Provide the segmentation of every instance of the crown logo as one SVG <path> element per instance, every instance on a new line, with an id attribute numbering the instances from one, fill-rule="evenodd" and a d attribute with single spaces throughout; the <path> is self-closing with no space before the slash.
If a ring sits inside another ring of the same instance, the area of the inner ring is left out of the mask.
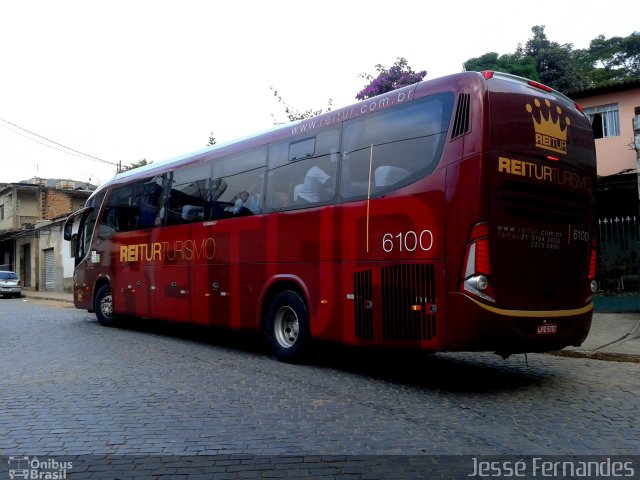
<path id="1" fill-rule="evenodd" d="M 536 98 L 533 103 L 537 109 L 538 115 L 534 114 L 534 109 L 530 104 L 526 104 L 526 111 L 531 114 L 535 133 L 536 147 L 548 150 L 558 153 L 567 154 L 567 144 L 566 140 L 568 127 L 570 126 L 570 119 L 566 115 L 564 119 L 565 126 L 564 130 L 560 124 L 562 109 L 557 105 L 555 109 L 557 114 L 556 120 L 553 119 L 551 104 L 550 100 L 546 99 L 544 101 L 546 107 L 547 115 L 543 112 L 540 100 Z"/>

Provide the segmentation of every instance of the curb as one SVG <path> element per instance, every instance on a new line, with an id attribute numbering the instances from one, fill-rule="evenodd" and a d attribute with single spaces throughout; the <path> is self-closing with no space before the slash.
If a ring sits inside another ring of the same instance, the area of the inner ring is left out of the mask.
<path id="1" fill-rule="evenodd" d="M 55 301 L 64 303 L 68 303 L 73 305 L 73 299 L 63 298 L 50 296 L 30 295 L 26 294 L 22 293 L 24 294 L 19 298 L 24 299 L 38 300 Z"/>
<path id="2" fill-rule="evenodd" d="M 584 358 L 597 360 L 621 362 L 640 363 L 640 355 L 636 354 L 632 354 L 609 352 L 587 351 L 563 350 L 561 351 L 556 351 L 546 352 L 546 353 L 557 356 L 575 358 Z"/>

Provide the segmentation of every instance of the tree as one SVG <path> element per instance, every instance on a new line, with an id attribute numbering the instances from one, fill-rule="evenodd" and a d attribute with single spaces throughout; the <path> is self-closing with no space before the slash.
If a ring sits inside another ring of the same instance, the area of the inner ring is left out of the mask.
<path id="1" fill-rule="evenodd" d="M 612 37 L 608 39 L 601 35 L 592 40 L 588 49 L 574 51 L 574 55 L 588 75 L 593 85 L 603 85 L 608 83 L 640 78 L 640 33 L 635 32 L 627 37 Z"/>
<path id="2" fill-rule="evenodd" d="M 390 91 L 422 81 L 428 72 L 424 70 L 417 72 L 413 71 L 405 57 L 398 57 L 393 65 L 388 69 L 379 64 L 375 67 L 378 74 L 376 77 L 369 74 L 360 74 L 360 78 L 364 78 L 370 82 L 356 95 L 356 99 L 361 100 L 379 95 Z"/>
<path id="3" fill-rule="evenodd" d="M 511 73 L 536 80 L 565 93 L 625 80 L 640 78 L 640 33 L 635 32 L 627 37 L 614 37 L 607 39 L 601 35 L 591 41 L 589 48 L 580 50 L 574 50 L 572 44 L 560 44 L 549 40 L 546 35 L 544 26 L 532 26 L 533 37 L 526 42 L 524 49 L 519 45 L 515 53 L 500 56 L 493 51 L 476 58 L 472 58 L 464 63 L 465 70 L 482 70 L 489 69 Z"/>
<path id="4" fill-rule="evenodd" d="M 145 159 L 142 159 L 137 162 L 132 163 L 128 166 L 123 166 L 119 168 L 119 173 L 128 171 L 142 166 L 149 165 L 154 162 L 149 162 Z"/>
<path id="5" fill-rule="evenodd" d="M 208 141 L 207 146 L 211 146 L 216 144 L 217 142 L 214 135 L 213 131 L 211 131 L 209 137 Z"/>
<path id="6" fill-rule="evenodd" d="M 464 71 L 478 71 L 489 70 L 513 74 L 534 80 L 538 80 L 535 61 L 530 57 L 525 54 L 520 44 L 515 53 L 500 55 L 494 52 L 487 53 L 479 57 L 469 59 L 463 65 Z"/>
<path id="7" fill-rule="evenodd" d="M 326 110 L 321 109 L 308 109 L 304 111 L 300 111 L 290 106 L 273 86 L 269 86 L 278 101 L 283 107 L 285 115 L 290 123 L 292 122 L 309 118 L 331 111 L 332 105 L 332 100 L 328 99 Z M 275 115 L 271 114 L 274 121 L 274 125 L 280 125 L 287 122 L 281 122 L 276 119 Z"/>
<path id="8" fill-rule="evenodd" d="M 525 54 L 534 60 L 539 81 L 548 86 L 565 93 L 582 89 L 589 85 L 589 81 L 585 78 L 585 74 L 572 54 L 572 44 L 561 45 L 548 39 L 544 31 L 545 26 L 532 26 L 533 37 L 525 45 Z"/>

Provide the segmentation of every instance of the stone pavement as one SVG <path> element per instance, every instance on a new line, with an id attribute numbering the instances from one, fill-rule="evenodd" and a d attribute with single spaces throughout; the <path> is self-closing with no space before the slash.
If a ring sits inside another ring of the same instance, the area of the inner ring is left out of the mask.
<path id="1" fill-rule="evenodd" d="M 593 318 L 590 334 L 581 347 L 567 347 L 559 352 L 552 352 L 557 355 L 604 360 L 640 363 L 640 313 L 633 312 L 615 313 L 595 312 Z M 37 292 L 24 289 L 23 294 L 24 299 L 33 298 L 74 303 L 71 293 L 47 292 Z"/>

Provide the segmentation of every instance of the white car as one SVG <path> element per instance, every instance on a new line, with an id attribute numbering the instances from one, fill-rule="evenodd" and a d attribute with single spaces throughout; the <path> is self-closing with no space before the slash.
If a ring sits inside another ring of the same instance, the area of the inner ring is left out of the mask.
<path id="1" fill-rule="evenodd" d="M 9 271 L 0 271 L 0 296 L 14 296 L 18 298 L 22 295 L 22 282 L 19 277 L 15 272 Z"/>

